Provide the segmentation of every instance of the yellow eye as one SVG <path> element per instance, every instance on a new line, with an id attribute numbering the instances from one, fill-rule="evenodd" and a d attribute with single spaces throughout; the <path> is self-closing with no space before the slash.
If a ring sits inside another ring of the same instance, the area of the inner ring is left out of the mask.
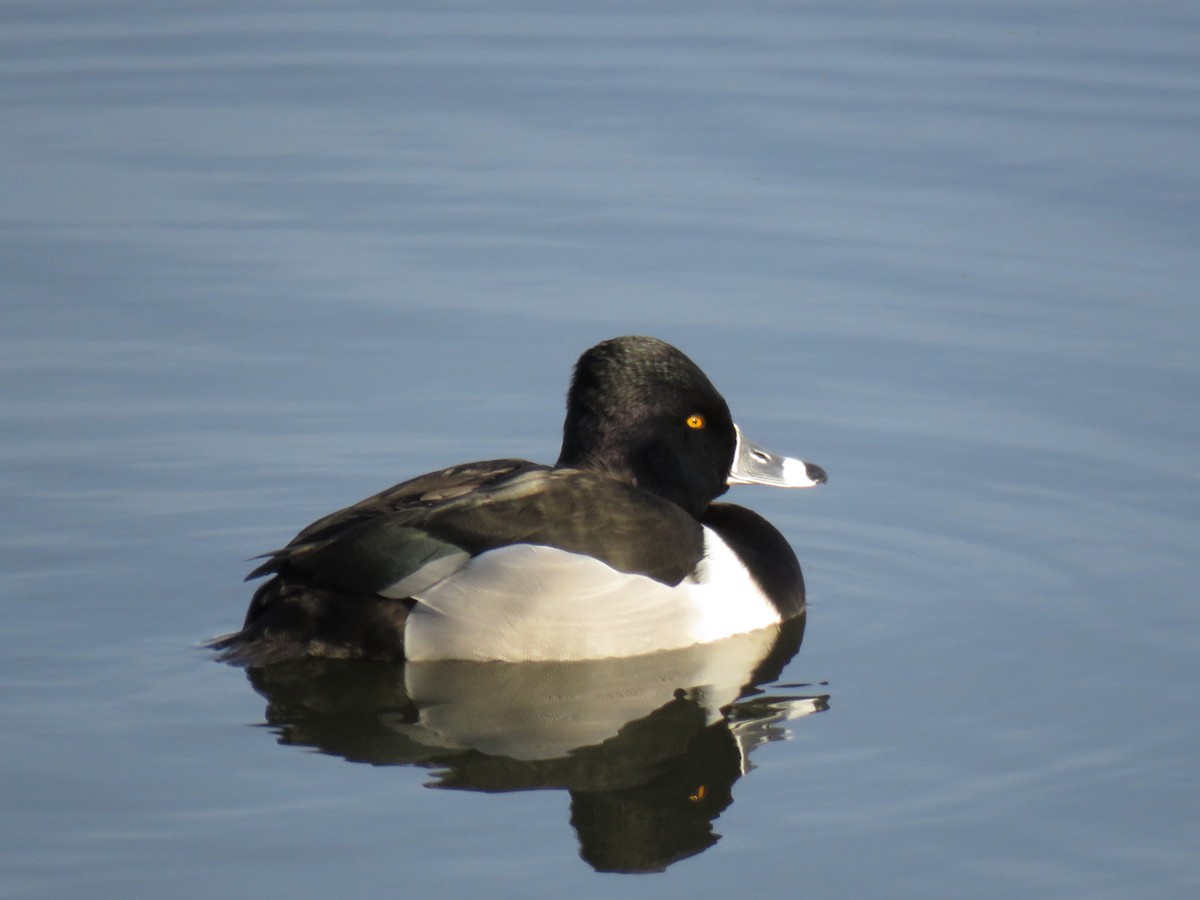
<path id="1" fill-rule="evenodd" d="M 701 429 L 705 427 L 706 423 L 704 417 L 698 414 L 691 414 L 686 420 L 687 426 L 692 429 Z"/>

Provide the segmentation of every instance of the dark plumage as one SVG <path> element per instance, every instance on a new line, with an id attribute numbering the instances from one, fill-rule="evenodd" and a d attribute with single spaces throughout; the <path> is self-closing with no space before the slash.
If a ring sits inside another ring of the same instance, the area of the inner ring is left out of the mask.
<path id="1" fill-rule="evenodd" d="M 787 543 L 771 525 L 748 509 L 711 502 L 732 484 L 747 481 L 800 487 L 825 481 L 820 468 L 770 455 L 741 438 L 722 397 L 699 368 L 674 347 L 649 337 L 623 337 L 597 344 L 579 358 L 568 396 L 562 450 L 555 467 L 510 459 L 462 464 L 409 480 L 310 524 L 283 549 L 270 553 L 250 577 L 272 576 L 254 593 L 242 630 L 212 642 L 230 660 L 259 663 L 306 654 L 400 659 L 415 636 L 425 657 L 580 658 L 633 653 L 707 640 L 715 628 L 737 633 L 739 626 L 708 623 L 728 612 L 705 595 L 703 612 L 692 614 L 686 592 L 714 579 L 705 558 L 721 556 L 715 534 L 748 571 L 751 593 L 766 595 L 777 621 L 801 614 L 805 604 L 800 567 Z M 680 597 L 682 632 L 672 637 L 662 615 Z M 654 599 L 623 606 L 636 588 Z M 576 607 L 581 618 L 577 629 L 564 619 Z M 528 548 L 552 548 L 563 553 L 530 552 Z"/>

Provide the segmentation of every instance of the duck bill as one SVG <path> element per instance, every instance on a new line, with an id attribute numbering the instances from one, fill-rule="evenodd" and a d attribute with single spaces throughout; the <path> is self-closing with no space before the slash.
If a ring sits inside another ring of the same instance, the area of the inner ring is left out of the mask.
<path id="1" fill-rule="evenodd" d="M 739 428 L 735 425 L 737 440 L 733 463 L 727 481 L 728 485 L 749 484 L 799 488 L 815 486 L 827 482 L 827 475 L 820 466 L 800 460 L 770 453 L 747 439 Z"/>

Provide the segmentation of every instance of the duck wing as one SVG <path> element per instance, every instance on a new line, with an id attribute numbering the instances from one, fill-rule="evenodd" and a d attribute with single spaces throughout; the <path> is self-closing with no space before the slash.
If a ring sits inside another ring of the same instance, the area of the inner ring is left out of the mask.
<path id="1" fill-rule="evenodd" d="M 272 552 L 249 578 L 271 574 L 341 592 L 396 598 L 410 597 L 454 573 L 473 557 L 492 549 L 519 544 L 548 546 L 597 558 L 615 570 L 644 575 L 674 586 L 693 570 L 703 554 L 703 530 L 699 523 L 682 509 L 602 471 L 547 467 L 521 460 L 507 459 L 465 464 L 409 480 L 321 519 L 304 529 L 285 548 Z"/>

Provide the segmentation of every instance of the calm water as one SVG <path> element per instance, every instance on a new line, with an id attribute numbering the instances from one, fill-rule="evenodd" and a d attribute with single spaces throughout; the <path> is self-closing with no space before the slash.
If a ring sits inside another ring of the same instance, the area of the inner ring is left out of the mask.
<path id="1" fill-rule="evenodd" d="M 1188 3 L 689 3 L 611 4 L 585 14 L 572 4 L 351 4 L 336 13 L 266 0 L 220 5 L 97 2 L 0 4 L 0 422 L 0 587 L 6 612 L 0 625 L 0 896 L 432 896 L 1193 897 L 1200 888 L 1200 647 L 1196 555 L 1200 540 L 1200 323 L 1194 279 L 1200 267 L 1200 8 Z M 554 459 L 569 365 L 594 340 L 636 331 L 674 341 L 708 370 L 748 432 L 766 446 L 822 463 L 831 483 L 803 494 L 741 488 L 735 497 L 773 519 L 800 552 L 813 600 L 803 647 L 759 648 L 590 671 L 405 673 L 386 667 L 304 667 L 252 674 L 217 664 L 197 643 L 238 623 L 249 595 L 246 558 L 281 544 L 309 520 L 398 480 L 452 462 L 509 455 Z M 597 869 L 666 868 L 657 875 L 597 874 Z M 661 685 L 706 687 L 673 699 Z"/>

